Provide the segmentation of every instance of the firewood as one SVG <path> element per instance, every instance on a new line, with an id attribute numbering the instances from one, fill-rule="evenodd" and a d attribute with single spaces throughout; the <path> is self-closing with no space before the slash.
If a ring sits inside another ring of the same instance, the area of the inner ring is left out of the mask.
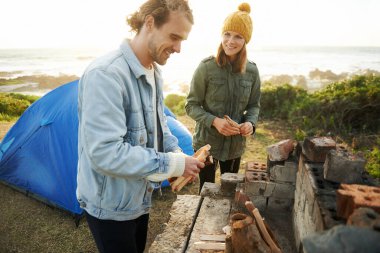
<path id="1" fill-rule="evenodd" d="M 211 145 L 207 144 L 198 150 L 197 150 L 193 156 L 194 157 L 198 159 L 200 161 L 204 163 L 208 161 L 212 163 L 213 163 L 212 158 L 209 151 L 211 149 Z M 170 183 L 172 191 L 174 192 L 178 192 L 193 178 L 190 176 L 186 178 L 182 176 L 180 177 L 179 177 L 171 183 Z"/>

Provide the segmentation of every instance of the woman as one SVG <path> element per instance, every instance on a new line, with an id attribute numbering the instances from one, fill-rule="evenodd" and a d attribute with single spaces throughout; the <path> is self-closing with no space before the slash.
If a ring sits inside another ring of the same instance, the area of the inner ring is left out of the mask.
<path id="1" fill-rule="evenodd" d="M 199 192 L 205 182 L 215 182 L 215 171 L 218 163 L 222 174 L 226 172 L 237 173 L 239 169 L 241 157 L 245 149 L 246 137 L 254 134 L 260 107 L 260 82 L 259 73 L 255 63 L 247 60 L 247 52 L 246 45 L 250 40 L 252 32 L 252 22 L 249 15 L 250 7 L 248 3 L 239 4 L 238 11 L 231 14 L 226 18 L 223 25 L 221 42 L 216 57 L 212 56 L 201 61 L 193 76 L 186 104 L 186 113 L 197 122 L 193 139 L 193 148 L 196 150 L 207 144 L 211 145 L 211 153 L 215 162 L 203 168 L 199 174 L 200 178 L 200 185 Z M 230 124 L 226 116 L 228 116 L 240 125 Z"/>

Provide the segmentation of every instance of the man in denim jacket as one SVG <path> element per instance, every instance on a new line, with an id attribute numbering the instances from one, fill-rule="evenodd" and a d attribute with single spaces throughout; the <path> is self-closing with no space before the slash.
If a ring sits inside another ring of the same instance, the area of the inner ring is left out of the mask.
<path id="1" fill-rule="evenodd" d="M 79 83 L 78 113 L 79 117 L 79 126 L 77 192 L 78 201 L 85 212 L 90 229 L 100 252 L 143 252 L 145 247 L 152 192 L 155 184 L 170 177 L 189 176 L 195 178 L 204 164 L 195 159 L 180 152 L 178 141 L 169 131 L 163 112 L 163 81 L 157 64 L 164 65 L 172 53 L 180 53 L 181 42 L 187 38 L 193 24 L 193 16 L 186 0 L 149 0 L 141 6 L 139 10 L 127 18 L 127 22 L 136 34 L 132 40 L 125 40 L 119 49 L 95 60 L 86 70 Z"/>

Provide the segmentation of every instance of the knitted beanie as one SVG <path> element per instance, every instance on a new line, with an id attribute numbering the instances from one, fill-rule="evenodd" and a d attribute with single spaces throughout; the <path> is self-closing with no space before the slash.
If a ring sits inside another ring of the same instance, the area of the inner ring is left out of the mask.
<path id="1" fill-rule="evenodd" d="M 238 6 L 238 11 L 234 12 L 228 16 L 225 20 L 223 25 L 222 32 L 223 33 L 227 31 L 232 31 L 241 34 L 247 44 L 250 41 L 252 33 L 253 28 L 252 21 L 249 15 L 250 11 L 250 5 L 247 3 L 243 3 Z"/>

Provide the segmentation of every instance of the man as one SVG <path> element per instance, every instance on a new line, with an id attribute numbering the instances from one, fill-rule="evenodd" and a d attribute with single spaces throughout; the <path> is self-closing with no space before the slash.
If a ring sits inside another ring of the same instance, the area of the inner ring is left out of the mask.
<path id="1" fill-rule="evenodd" d="M 77 194 L 78 201 L 85 212 L 90 229 L 100 252 L 143 252 L 145 247 L 152 193 L 154 186 L 152 182 L 159 182 L 170 177 L 182 176 L 195 178 L 204 164 L 195 158 L 182 154 L 178 145 L 178 141 L 170 132 L 166 124 L 163 107 L 162 77 L 157 64 L 164 65 L 172 53 L 180 53 L 181 42 L 187 38 L 193 24 L 193 17 L 186 0 L 148 0 L 133 14 L 126 20 L 136 34 L 133 39 L 124 41 L 118 50 L 96 60 L 87 68 L 79 83 L 79 95 L 78 102 L 79 124 Z"/>

